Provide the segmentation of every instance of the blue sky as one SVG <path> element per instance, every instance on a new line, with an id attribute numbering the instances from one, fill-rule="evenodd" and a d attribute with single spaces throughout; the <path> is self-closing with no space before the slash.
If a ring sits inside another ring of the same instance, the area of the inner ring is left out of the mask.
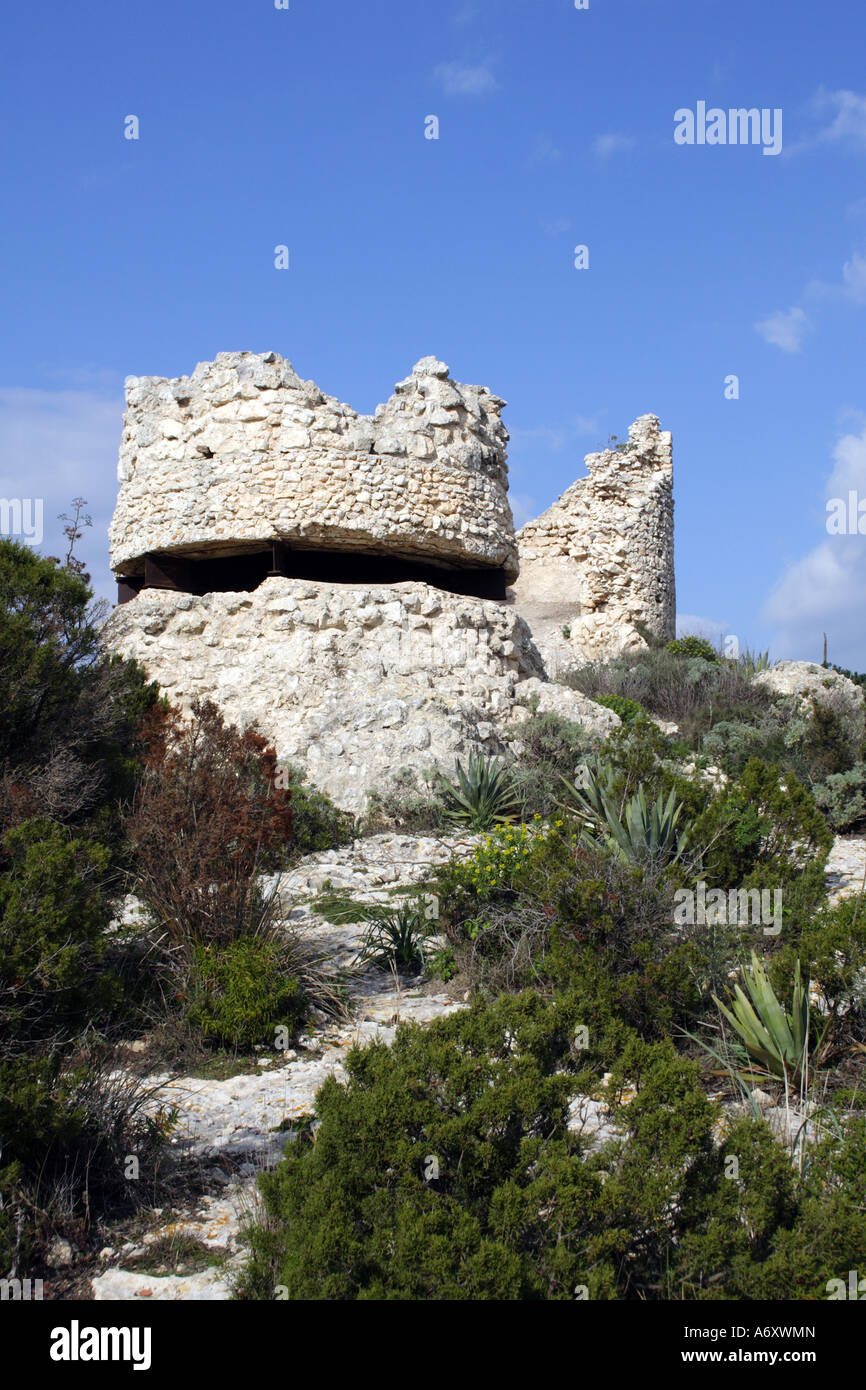
<path id="1" fill-rule="evenodd" d="M 56 514 L 83 493 L 94 521 L 83 552 L 101 592 L 110 592 L 105 531 L 113 506 L 125 375 L 182 375 L 221 350 L 279 351 L 326 391 L 370 412 L 424 354 L 441 356 L 459 380 L 484 384 L 508 400 L 512 499 L 518 521 L 540 512 L 583 471 L 582 457 L 649 411 L 674 433 L 678 610 L 688 626 L 729 634 L 780 657 L 820 658 L 824 630 L 835 662 L 866 670 L 866 535 L 827 535 L 826 500 L 854 492 L 866 502 L 866 19 L 862 0 L 591 0 L 586 11 L 565 0 L 294 0 L 282 11 L 270 0 L 49 4 L 6 9 L 0 90 L 0 175 L 6 203 L 0 231 L 0 497 L 45 497 L 46 550 L 58 550 Z M 783 150 L 774 157 L 755 145 L 676 145 L 674 112 L 698 104 L 783 111 Z M 290 269 L 274 269 L 274 246 L 289 246 Z M 589 269 L 574 269 L 575 245 L 589 246 Z M 139 140 L 124 139 L 126 116 L 139 117 Z M 739 377 L 739 400 L 724 398 L 727 375 Z M 425 139 L 425 119 L 438 116 L 439 140 Z"/>

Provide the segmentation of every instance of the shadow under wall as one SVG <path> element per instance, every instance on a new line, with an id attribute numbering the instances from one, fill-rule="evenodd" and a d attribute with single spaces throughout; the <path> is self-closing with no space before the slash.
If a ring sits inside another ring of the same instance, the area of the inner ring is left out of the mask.
<path id="1" fill-rule="evenodd" d="M 505 601 L 507 580 L 504 568 L 481 568 L 451 569 L 403 557 L 336 550 L 299 550 L 276 544 L 260 551 L 209 557 L 194 557 L 156 553 L 145 556 L 145 574 L 118 578 L 118 604 L 124 604 L 146 588 L 166 589 L 200 596 L 212 592 L 249 592 L 255 590 L 268 576 L 355 585 L 421 582 L 453 594 Z"/>

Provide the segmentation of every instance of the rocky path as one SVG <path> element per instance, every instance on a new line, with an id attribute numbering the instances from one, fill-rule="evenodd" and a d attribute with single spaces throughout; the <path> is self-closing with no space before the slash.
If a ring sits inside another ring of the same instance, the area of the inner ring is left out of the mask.
<path id="1" fill-rule="evenodd" d="M 437 994 L 403 986 L 382 971 L 354 971 L 349 982 L 353 1018 L 345 1025 L 326 1025 L 303 1036 L 293 1050 L 258 1056 L 258 1073 L 223 1080 L 150 1078 L 150 1084 L 162 1082 L 157 1103 L 179 1112 L 171 1143 L 179 1156 L 200 1161 L 209 1193 L 195 1213 L 163 1212 L 140 1243 L 105 1252 L 106 1269 L 91 1282 L 96 1300 L 202 1300 L 230 1298 L 233 1272 L 244 1259 L 240 1233 L 257 1206 L 257 1174 L 278 1162 L 291 1135 L 290 1121 L 313 1112 L 315 1094 L 327 1076 L 344 1077 L 343 1060 L 350 1047 L 377 1039 L 390 1045 L 400 1021 L 430 1022 L 463 1006 L 444 986 Z M 305 934 L 334 963 L 348 968 L 359 950 L 363 925 L 333 926 L 317 915 L 308 904 L 323 890 L 349 894 L 363 901 L 387 901 L 390 889 L 421 885 L 434 866 L 473 851 L 474 837 L 442 838 L 382 835 L 309 857 L 294 870 L 273 881 L 285 920 L 303 928 Z M 123 1267 L 146 1259 L 149 1249 L 164 1241 L 179 1241 L 187 1236 L 213 1251 L 220 1264 L 186 1275 L 142 1273 Z"/>
<path id="2" fill-rule="evenodd" d="M 444 987 L 436 994 L 399 986 L 392 978 L 373 969 L 353 974 L 351 988 L 353 1019 L 345 1025 L 324 1026 L 302 1037 L 293 1051 L 259 1055 L 257 1074 L 216 1080 L 165 1078 L 159 1096 L 160 1104 L 176 1107 L 179 1117 L 172 1142 L 179 1155 L 200 1161 L 209 1193 L 194 1213 L 163 1212 L 139 1244 L 104 1252 L 106 1268 L 91 1283 L 96 1300 L 223 1300 L 231 1297 L 232 1276 L 244 1259 L 241 1231 L 257 1207 L 257 1174 L 277 1162 L 291 1136 L 291 1121 L 312 1112 L 317 1090 L 328 1076 L 344 1077 L 344 1057 L 351 1046 L 376 1039 L 390 1044 L 400 1020 L 426 1023 L 463 1007 Z M 301 926 L 334 962 L 347 967 L 357 953 L 363 927 L 329 925 L 310 908 L 310 900 L 323 891 L 347 892 L 365 901 L 383 900 L 394 887 L 420 885 L 435 865 L 447 862 L 451 854 L 468 855 L 473 849 L 474 837 L 435 838 L 386 835 L 355 842 L 352 846 L 311 856 L 274 884 L 285 920 Z M 146 1258 L 148 1249 L 160 1242 L 191 1237 L 212 1252 L 219 1264 L 185 1275 L 142 1273 L 123 1267 Z M 866 839 L 836 839 L 826 871 L 831 902 L 860 891 L 866 866 Z"/>
<path id="3" fill-rule="evenodd" d="M 845 897 L 858 894 L 863 886 L 866 873 L 866 838 L 848 837 L 837 837 L 830 854 L 827 866 L 827 884 L 829 901 L 834 905 Z"/>

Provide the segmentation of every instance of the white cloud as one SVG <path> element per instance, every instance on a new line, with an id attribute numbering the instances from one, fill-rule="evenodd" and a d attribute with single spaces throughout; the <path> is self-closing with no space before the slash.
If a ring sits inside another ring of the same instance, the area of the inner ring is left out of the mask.
<path id="1" fill-rule="evenodd" d="M 475 65 L 470 65 L 454 61 L 438 65 L 434 71 L 434 75 L 441 84 L 448 95 L 464 95 L 475 96 L 484 95 L 496 89 L 499 85 L 492 71 L 490 61 Z"/>
<path id="2" fill-rule="evenodd" d="M 117 495 L 116 464 L 122 425 L 123 398 L 120 390 L 115 394 L 90 390 L 64 390 L 50 391 L 27 388 L 0 388 L 0 497 L 35 497 L 44 499 L 45 537 L 42 552 L 59 554 L 62 543 L 62 523 L 56 520 L 59 512 L 67 512 L 73 496 L 86 496 L 93 525 L 78 548 L 99 592 L 110 595 L 114 592 L 108 567 L 107 528 Z"/>
<path id="3" fill-rule="evenodd" d="M 824 631 L 828 636 L 830 659 L 842 665 L 862 669 L 866 662 L 866 535 L 828 535 L 801 559 L 791 564 L 773 589 L 765 605 L 764 617 L 778 629 L 774 647 L 781 656 L 812 660 L 820 659 Z M 827 484 L 827 498 L 846 498 L 851 490 L 866 500 L 866 426 L 860 434 L 847 434 L 839 440 L 834 451 L 834 466 Z"/>
<path id="4" fill-rule="evenodd" d="M 823 89 L 817 95 L 813 104 L 816 111 L 833 111 L 833 118 L 813 138 L 813 143 L 844 143 L 866 150 L 866 97 L 845 89 L 829 92 Z"/>
<path id="5" fill-rule="evenodd" d="M 603 159 L 615 154 L 625 152 L 633 148 L 636 142 L 633 137 L 615 133 L 606 133 L 596 137 L 593 143 L 593 151 L 598 157 Z"/>
<path id="6" fill-rule="evenodd" d="M 753 326 L 767 342 L 775 345 L 787 352 L 798 352 L 802 345 L 802 341 L 810 324 L 805 313 L 800 307 L 793 307 L 787 311 L 777 311 L 764 320 L 760 321 Z"/>

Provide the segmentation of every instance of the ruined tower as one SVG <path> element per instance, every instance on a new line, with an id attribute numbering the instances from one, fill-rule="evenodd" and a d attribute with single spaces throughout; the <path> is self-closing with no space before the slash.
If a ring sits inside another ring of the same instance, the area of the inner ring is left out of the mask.
<path id="1" fill-rule="evenodd" d="M 505 402 L 483 387 L 457 384 L 442 361 L 424 357 L 371 417 L 362 415 L 300 378 L 279 354 L 223 353 L 182 379 L 129 378 L 119 465 L 119 498 L 110 531 L 112 567 L 118 579 L 120 602 L 104 628 L 106 646 L 136 659 L 182 709 L 200 697 L 214 700 L 233 724 L 256 722 L 284 759 L 303 765 L 316 783 L 354 811 L 399 768 L 452 767 L 471 750 L 502 753 L 529 694 L 592 727 L 609 728 L 617 716 L 550 680 L 561 663 L 550 633 L 566 627 L 570 661 L 639 642 L 638 622 L 665 636 L 674 621 L 670 441 L 650 415 L 633 425 L 628 448 L 588 458 L 590 477 L 573 485 L 547 513 L 515 536 L 507 492 Z"/>

